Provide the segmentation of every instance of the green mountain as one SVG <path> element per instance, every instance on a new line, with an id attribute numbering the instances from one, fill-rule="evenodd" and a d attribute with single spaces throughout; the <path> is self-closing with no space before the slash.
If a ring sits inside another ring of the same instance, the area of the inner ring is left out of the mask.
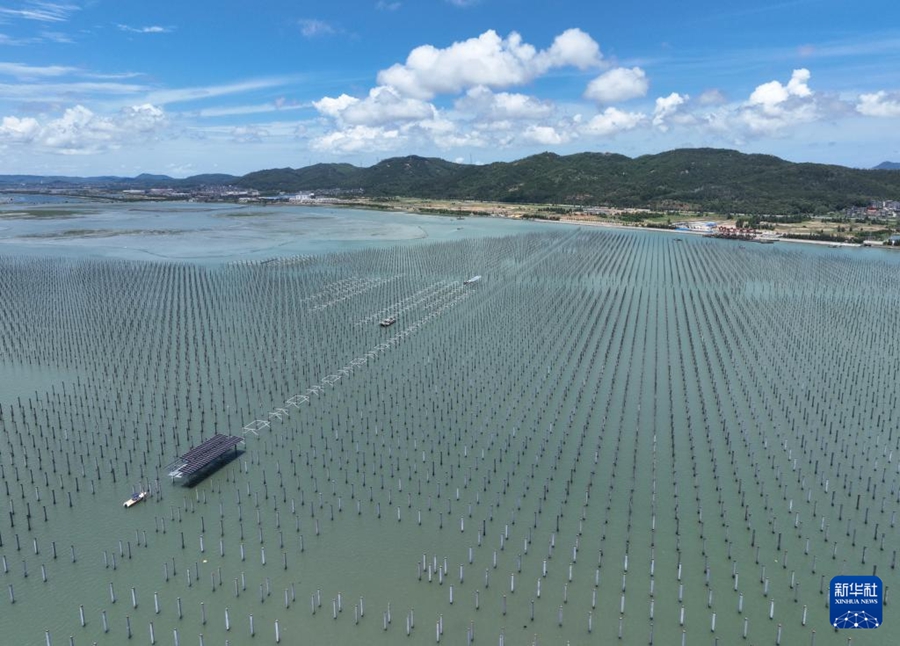
<path id="1" fill-rule="evenodd" d="M 896 162 L 885 161 L 875 167 L 875 170 L 900 170 L 900 163 Z"/>
<path id="2" fill-rule="evenodd" d="M 900 199 L 900 173 L 853 169 L 842 166 L 788 162 L 773 156 L 744 154 L 737 151 L 716 149 L 682 149 L 634 158 L 608 153 L 583 153 L 565 156 L 543 153 L 512 162 L 500 162 L 478 166 L 452 163 L 439 159 L 414 156 L 388 159 L 366 169 L 344 164 L 320 164 L 302 169 L 277 169 L 252 173 L 234 181 L 239 185 L 264 191 L 288 191 L 332 189 L 362 190 L 366 196 L 469 199 L 504 202 L 631 206 L 659 209 L 681 208 L 721 212 L 794 214 L 823 213 L 869 203 L 872 199 Z"/>
<path id="3" fill-rule="evenodd" d="M 212 174 L 201 174 L 181 179 L 171 180 L 174 186 L 187 188 L 191 187 L 210 186 L 223 186 L 233 184 L 237 178 L 236 176 L 218 173 Z"/>
<path id="4" fill-rule="evenodd" d="M 276 192 L 281 191 L 290 192 L 331 188 L 350 188 L 353 183 L 352 178 L 362 170 L 350 164 L 342 163 L 338 164 L 318 164 L 298 169 L 287 168 L 256 171 L 239 178 L 238 185 L 266 192 Z"/>
<path id="5" fill-rule="evenodd" d="M 0 176 L 0 189 L 101 187 L 116 190 L 127 188 L 196 188 L 201 186 L 236 185 L 267 193 L 333 190 L 359 192 L 370 197 L 411 197 L 437 199 L 468 199 L 486 201 L 639 207 L 661 210 L 678 209 L 751 214 L 823 214 L 866 204 L 873 200 L 900 200 L 900 173 L 857 169 L 831 165 L 788 162 L 773 156 L 746 154 L 731 150 L 701 148 L 676 150 L 633 158 L 611 153 L 582 153 L 564 156 L 546 152 L 511 162 L 500 162 L 484 165 L 458 164 L 435 158 L 410 156 L 387 159 L 365 169 L 344 163 L 256 171 L 240 177 L 212 173 L 177 180 L 163 175 L 141 175 L 135 178 L 107 177 L 76 178 L 72 177 Z M 878 168 L 892 168 L 887 162 Z"/>
<path id="6" fill-rule="evenodd" d="M 35 189 L 39 190 L 50 189 L 108 188 L 114 190 L 133 188 L 190 188 L 202 186 L 216 186 L 232 184 L 239 178 L 225 174 L 204 174 L 181 179 L 176 179 L 166 175 L 148 174 L 144 173 L 132 178 L 112 176 L 79 177 L 69 176 L 5 175 L 0 175 L 0 189 Z"/>
<path id="7" fill-rule="evenodd" d="M 287 168 L 257 171 L 244 176 L 238 181 L 238 185 L 263 191 L 283 191 L 287 192 L 329 189 L 363 190 L 366 195 L 386 196 L 415 195 L 431 182 L 454 181 L 464 166 L 439 159 L 409 156 L 388 159 L 368 168 L 361 168 L 348 164 L 320 164 L 298 169 Z"/>

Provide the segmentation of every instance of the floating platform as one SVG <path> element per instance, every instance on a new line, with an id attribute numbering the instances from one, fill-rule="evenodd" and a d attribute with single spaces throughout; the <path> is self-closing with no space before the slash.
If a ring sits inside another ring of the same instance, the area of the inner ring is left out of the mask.
<path id="1" fill-rule="evenodd" d="M 180 456 L 168 466 L 169 476 L 174 480 L 180 480 L 189 483 L 195 482 L 237 455 L 237 446 L 244 441 L 242 437 L 229 435 L 215 434 L 214 436 Z"/>

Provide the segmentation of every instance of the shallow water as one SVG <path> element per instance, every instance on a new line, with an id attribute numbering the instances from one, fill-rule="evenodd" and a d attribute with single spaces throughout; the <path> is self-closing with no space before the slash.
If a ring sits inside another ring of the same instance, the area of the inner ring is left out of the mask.
<path id="1" fill-rule="evenodd" d="M 266 206 L 253 205 L 243 206 L 194 203 L 57 203 L 35 205 L 27 203 L 0 204 L 0 253 L 19 253 L 77 257 L 103 257 L 133 260 L 168 260 L 208 264 L 259 260 L 369 248 L 383 248 L 406 243 L 450 241 L 465 238 L 504 235 L 539 229 L 541 224 L 509 221 L 497 218 L 433 216 L 391 212 L 376 212 L 337 208 L 280 205 Z"/>
<path id="2" fill-rule="evenodd" d="M 381 644 L 437 642 L 464 644 L 473 625 L 476 643 L 541 644 L 617 643 L 644 644 L 739 644 L 746 619 L 749 643 L 802 643 L 845 644 L 849 635 L 868 644 L 892 644 L 887 627 L 861 634 L 831 631 L 821 587 L 835 574 L 877 572 L 892 590 L 896 587 L 898 480 L 897 381 L 898 266 L 895 255 L 778 245 L 741 248 L 725 241 L 657 234 L 480 220 L 462 224 L 485 229 L 456 241 L 453 220 L 427 224 L 428 238 L 380 243 L 326 239 L 331 220 L 315 233 L 332 252 L 315 254 L 292 247 L 282 260 L 226 235 L 215 261 L 195 250 L 189 262 L 136 262 L 155 241 L 130 260 L 94 257 L 119 254 L 91 241 L 53 246 L 0 258 L 4 385 L 0 458 L 5 499 L 0 535 L 8 569 L 0 628 L 5 643 L 44 645 L 47 630 L 55 644 L 125 644 L 129 621 L 136 643 L 175 643 L 248 643 L 252 614 L 256 642 L 275 643 L 275 621 L 284 643 Z M 191 489 L 168 481 L 166 463 L 217 431 L 245 437 L 241 456 Z M 120 504 L 139 485 L 153 490 L 150 500 L 126 511 Z M 216 214 L 190 212 L 189 223 L 202 230 Z M 402 227 L 418 222 L 414 216 L 394 216 Z M 484 279 L 468 288 L 461 281 L 475 273 Z M 376 323 L 389 314 L 398 318 L 388 329 Z M 361 214 L 373 227 L 382 214 Z"/>

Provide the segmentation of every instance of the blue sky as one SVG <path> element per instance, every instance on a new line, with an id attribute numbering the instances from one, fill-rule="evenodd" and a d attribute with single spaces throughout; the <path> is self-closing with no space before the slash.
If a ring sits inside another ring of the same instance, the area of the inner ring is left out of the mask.
<path id="1" fill-rule="evenodd" d="M 335 0 L 328 2 L 169 0 L 0 0 L 0 172 L 79 175 L 159 173 L 181 176 L 209 172 L 245 173 L 257 169 L 342 161 L 367 166 L 389 156 L 416 154 L 476 163 L 515 159 L 539 152 L 609 151 L 634 156 L 682 147 L 711 146 L 778 155 L 786 159 L 869 167 L 885 160 L 900 160 L 900 5 L 893 1 L 763 0 L 741 5 L 703 0 L 641 2 L 484 0 Z"/>

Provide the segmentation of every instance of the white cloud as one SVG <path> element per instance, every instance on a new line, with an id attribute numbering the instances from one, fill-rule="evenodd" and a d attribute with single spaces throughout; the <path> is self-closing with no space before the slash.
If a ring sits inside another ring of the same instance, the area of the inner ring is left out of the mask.
<path id="1" fill-rule="evenodd" d="M 401 6 L 401 2 L 397 1 L 378 0 L 376 4 L 376 9 L 384 11 L 394 11 L 398 10 Z"/>
<path id="2" fill-rule="evenodd" d="M 436 108 L 429 103 L 417 99 L 401 96 L 393 87 L 381 86 L 372 89 L 363 100 L 344 94 L 336 98 L 326 97 L 312 104 L 320 114 L 335 119 L 340 125 L 363 126 L 382 126 L 431 119 L 436 113 Z"/>
<path id="3" fill-rule="evenodd" d="M 0 96 L 6 99 L 14 98 L 23 100 L 40 101 L 58 101 L 62 97 L 70 98 L 103 95 L 132 95 L 147 91 L 146 86 L 134 84 L 99 82 L 72 82 L 68 83 L 55 83 L 33 84 L 22 83 L 12 84 L 0 84 Z"/>
<path id="4" fill-rule="evenodd" d="M 314 101 L 313 105 L 317 111 L 326 116 L 334 118 L 338 118 L 343 111 L 349 106 L 359 102 L 359 99 L 345 94 L 335 98 L 325 97 L 318 101 Z"/>
<path id="5" fill-rule="evenodd" d="M 518 120 L 523 119 L 539 119 L 548 117 L 553 113 L 554 107 L 550 102 L 541 101 L 534 97 L 522 94 L 505 92 L 495 93 L 482 85 L 469 89 L 465 96 L 455 102 L 456 111 L 472 114 L 481 119 L 499 120 L 508 119 Z"/>
<path id="6" fill-rule="evenodd" d="M 607 136 L 614 135 L 620 132 L 634 129 L 647 119 L 643 113 L 629 112 L 625 112 L 613 107 L 608 107 L 605 111 L 591 118 L 583 127 L 583 131 L 588 134 L 594 135 Z"/>
<path id="7" fill-rule="evenodd" d="M 889 93 L 884 91 L 880 91 L 873 93 L 863 94 L 859 96 L 859 101 L 855 106 L 857 111 L 862 115 L 876 117 L 900 117 L 900 92 Z"/>
<path id="8" fill-rule="evenodd" d="M 30 44 L 37 41 L 35 39 L 27 38 L 28 39 L 10 37 L 6 34 L 0 33 L 0 45 L 11 46 L 18 46 Z"/>
<path id="9" fill-rule="evenodd" d="M 320 152 L 340 154 L 341 153 L 354 153 L 362 151 L 380 151 L 395 150 L 401 142 L 401 136 L 399 130 L 380 127 L 358 126 L 353 127 L 329 133 L 313 139 L 310 143 L 311 148 Z"/>
<path id="10" fill-rule="evenodd" d="M 760 105 L 768 108 L 779 105 L 792 97 L 806 98 L 811 96 L 812 92 L 807 84 L 811 75 L 808 69 L 798 69 L 793 71 L 791 78 L 786 87 L 776 80 L 758 86 L 750 96 L 749 103 L 753 105 Z"/>
<path id="11" fill-rule="evenodd" d="M 791 128 L 804 123 L 810 123 L 818 120 L 819 116 L 815 103 L 805 103 L 789 109 L 781 109 L 776 112 L 767 112 L 756 110 L 745 110 L 739 113 L 739 121 L 748 128 L 752 135 L 775 136 Z"/>
<path id="12" fill-rule="evenodd" d="M 570 30 L 559 36 L 548 50 L 539 52 L 531 45 L 524 42 L 518 33 L 513 32 L 506 38 L 502 38 L 492 29 L 477 37 L 454 43 L 443 50 L 430 45 L 423 45 L 412 50 L 404 64 L 396 64 L 378 74 L 378 84 L 391 86 L 407 96 L 427 100 L 438 94 L 455 94 L 467 88 L 480 85 L 491 88 L 499 88 L 526 83 L 553 68 L 571 65 L 583 69 L 590 65 L 599 63 L 599 48 L 589 36 L 579 30 Z"/>
<path id="13" fill-rule="evenodd" d="M 327 35 L 333 35 L 339 31 L 331 24 L 325 21 L 318 19 L 302 19 L 298 21 L 302 35 L 308 38 Z"/>
<path id="14" fill-rule="evenodd" d="M 120 128 L 126 128 L 134 132 L 143 133 L 153 132 L 166 118 L 165 114 L 161 108 L 151 104 L 141 104 L 143 105 L 130 106 L 122 109 L 114 120 Z"/>
<path id="15" fill-rule="evenodd" d="M 12 18 L 17 18 L 42 22 L 66 22 L 72 14 L 80 9 L 77 5 L 42 1 L 32 1 L 26 3 L 25 7 L 21 9 L 11 9 L 0 6 L 0 16 L 8 16 Z"/>
<path id="16" fill-rule="evenodd" d="M 263 128 L 253 125 L 239 126 L 233 128 L 231 134 L 232 141 L 239 143 L 256 143 L 260 142 L 269 135 L 268 131 Z"/>
<path id="17" fill-rule="evenodd" d="M 432 118 L 407 127 L 407 132 L 414 134 L 426 145 L 432 143 L 442 149 L 483 147 L 488 146 L 493 139 L 485 134 L 483 130 L 479 128 L 463 130 L 459 124 L 445 117 L 437 112 Z"/>
<path id="18" fill-rule="evenodd" d="M 170 27 L 164 27 L 156 25 L 140 27 L 133 27 L 119 23 L 117 26 L 119 30 L 131 33 L 148 34 L 171 33 L 174 29 Z"/>
<path id="19" fill-rule="evenodd" d="M 577 28 L 571 28 L 557 36 L 549 49 L 538 54 L 539 65 L 547 69 L 555 67 L 573 66 L 580 70 L 584 70 L 599 65 L 602 59 L 602 55 L 598 44 L 588 34 Z"/>
<path id="20" fill-rule="evenodd" d="M 289 77 L 255 79 L 227 84 L 212 86 L 195 87 L 153 91 L 148 94 L 147 101 L 158 105 L 162 105 L 199 100 L 233 94 L 237 94 L 287 85 L 294 80 Z"/>
<path id="21" fill-rule="evenodd" d="M 745 106 L 738 111 L 737 122 L 748 129 L 752 135 L 775 135 L 793 126 L 815 121 L 822 116 L 815 94 L 807 85 L 811 75 L 808 69 L 798 69 L 793 71 L 791 78 L 786 86 L 777 81 L 772 81 L 758 86 L 751 95 Z"/>
<path id="22" fill-rule="evenodd" d="M 40 33 L 40 40 L 64 44 L 69 44 L 75 42 L 70 35 L 61 32 L 42 30 Z"/>
<path id="23" fill-rule="evenodd" d="M 690 98 L 686 95 L 683 96 L 675 92 L 666 97 L 660 97 L 656 99 L 654 113 L 652 122 L 654 126 L 664 132 L 668 130 L 667 119 L 676 113 L 681 106 Z"/>
<path id="24" fill-rule="evenodd" d="M 338 113 L 339 118 L 345 123 L 353 125 L 366 125 L 373 126 L 399 122 L 427 119 L 434 114 L 435 109 L 431 104 L 417 99 L 402 97 L 393 88 L 381 86 L 371 89 L 367 98 L 350 103 Z"/>
<path id="25" fill-rule="evenodd" d="M 531 125 L 523 132 L 523 140 L 542 145 L 557 145 L 565 143 L 569 140 L 568 135 L 560 132 L 555 128 L 551 126 Z"/>
<path id="26" fill-rule="evenodd" d="M 615 68 L 604 73 L 591 81 L 584 94 L 585 98 L 595 101 L 600 104 L 606 105 L 645 96 L 649 87 L 649 82 L 644 71 L 638 67 L 632 68 Z"/>
<path id="27" fill-rule="evenodd" d="M 113 140 L 115 128 L 111 119 L 99 117 L 86 108 L 80 105 L 66 110 L 62 117 L 49 122 L 42 130 L 40 137 L 43 146 L 66 153 L 84 153 L 97 152 L 110 145 Z"/>
<path id="28" fill-rule="evenodd" d="M 56 65 L 50 66 L 34 66 L 20 63 L 0 62 L 0 74 L 10 76 L 21 79 L 29 79 L 62 76 L 78 72 L 77 68 Z"/>
<path id="29" fill-rule="evenodd" d="M 303 109 L 309 107 L 309 104 L 288 104 L 281 101 L 276 101 L 271 103 L 204 108 L 195 113 L 201 117 L 214 117 L 237 116 Z"/>
<path id="30" fill-rule="evenodd" d="M 699 105 L 721 105 L 726 103 L 727 99 L 722 91 L 718 89 L 709 89 L 700 94 L 696 100 Z"/>
<path id="31" fill-rule="evenodd" d="M 33 144 L 44 150 L 66 154 L 91 154 L 117 148 L 126 143 L 138 141 L 152 136 L 166 123 L 166 116 L 159 107 L 149 104 L 128 107 L 111 116 L 102 116 L 81 105 L 66 109 L 62 116 L 42 124 L 34 118 L 5 117 L 0 124 L 0 141 L 8 143 Z"/>
<path id="32" fill-rule="evenodd" d="M 507 147 L 518 141 L 550 145 L 571 141 L 573 128 L 543 123 L 557 111 L 554 104 L 528 95 L 511 92 L 495 92 L 492 88 L 526 82 L 556 67 L 571 66 L 582 69 L 599 64 L 601 60 L 599 46 L 583 31 L 571 29 L 557 36 L 550 47 L 540 52 L 515 33 L 504 39 L 491 31 L 440 50 L 428 45 L 413 49 L 404 65 L 396 65 L 378 74 L 379 85 L 362 98 L 349 96 L 325 97 L 312 104 L 320 114 L 333 120 L 333 130 L 312 139 L 311 145 L 317 150 L 337 152 L 358 152 L 370 147 L 383 151 L 397 149 L 399 145 L 436 146 L 441 149 L 464 147 Z M 454 102 L 454 109 L 443 113 L 428 100 L 436 94 L 466 92 Z"/>
<path id="33" fill-rule="evenodd" d="M 29 142 L 34 140 L 39 134 L 41 130 L 40 124 L 36 119 L 29 117 L 20 118 L 12 116 L 4 117 L 0 123 L 0 142 Z"/>

